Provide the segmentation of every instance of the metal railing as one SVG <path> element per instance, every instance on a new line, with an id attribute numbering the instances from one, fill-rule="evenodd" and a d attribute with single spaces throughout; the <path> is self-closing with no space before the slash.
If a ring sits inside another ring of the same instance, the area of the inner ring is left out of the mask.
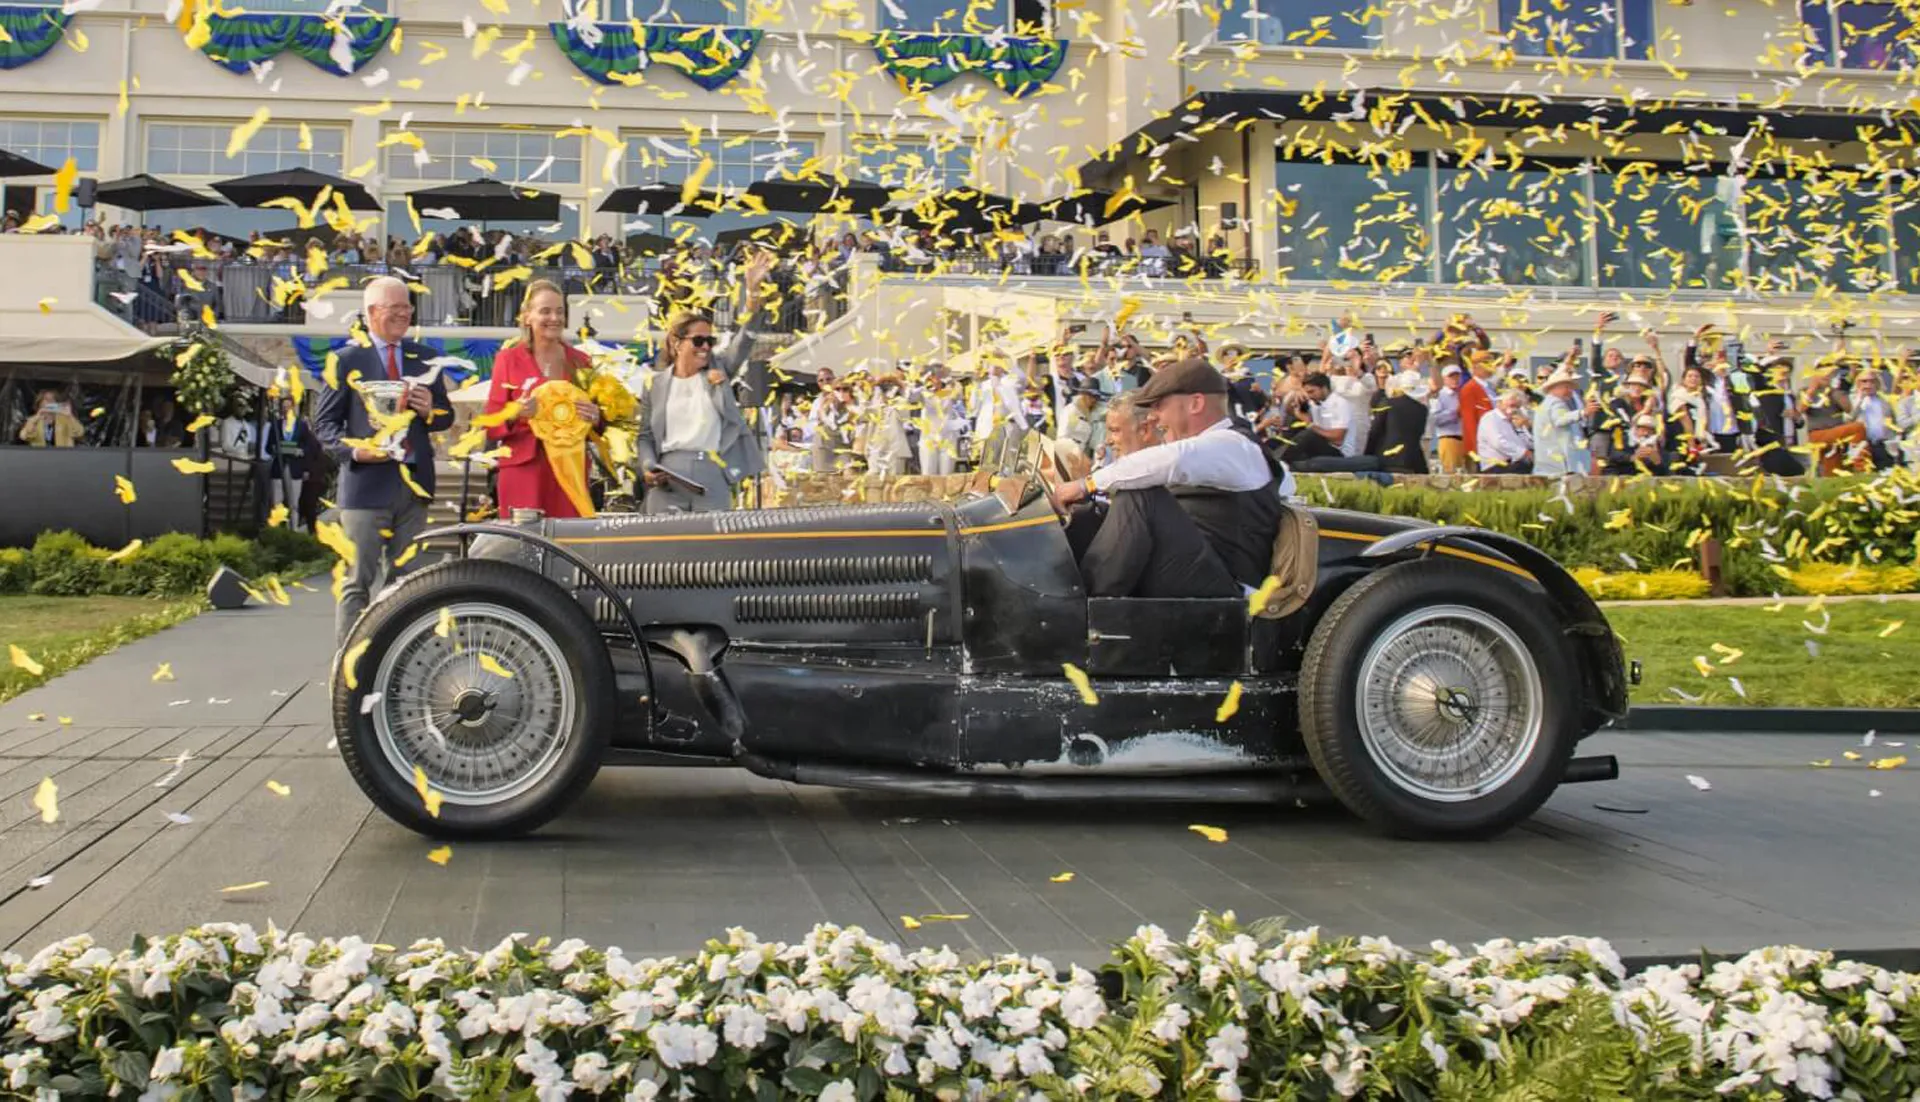
<path id="1" fill-rule="evenodd" d="M 956 250 L 928 254 L 882 253 L 881 271 L 896 273 L 919 272 L 942 275 L 1073 277 L 1209 278 L 1250 277 L 1258 273 L 1257 262 L 1245 259 L 1226 260 L 1209 257 L 1142 257 L 1135 255 L 1107 255 L 1088 251 L 1072 255 L 1060 253 L 1024 253 L 1001 256 L 982 251 Z"/>

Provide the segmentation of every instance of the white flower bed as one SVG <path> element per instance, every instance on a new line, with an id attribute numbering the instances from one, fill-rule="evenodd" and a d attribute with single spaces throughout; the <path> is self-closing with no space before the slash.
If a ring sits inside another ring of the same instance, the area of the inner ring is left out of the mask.
<path id="1" fill-rule="evenodd" d="M 765 943 L 738 929 L 691 959 L 629 960 L 617 950 L 511 939 L 481 954 L 425 941 L 403 950 L 213 924 L 116 954 L 76 936 L 26 958 L 6 953 L 5 1036 L 0 1071 L 8 1097 L 229 1098 L 818 1098 L 828 1102 L 913 1098 L 1489 1098 L 1523 1084 L 1527 1097 L 1656 1099 L 1785 1098 L 1920 1099 L 1915 977 L 1792 948 L 1762 950 L 1712 967 L 1655 968 L 1629 977 L 1605 942 L 1570 938 L 1488 943 L 1467 954 L 1439 942 L 1418 953 L 1379 939 L 1340 940 L 1204 915 L 1183 942 L 1147 926 L 1119 947 L 1105 977 L 1018 955 L 965 964 L 950 949 L 908 951 L 858 930 L 821 926 L 797 944 Z"/>

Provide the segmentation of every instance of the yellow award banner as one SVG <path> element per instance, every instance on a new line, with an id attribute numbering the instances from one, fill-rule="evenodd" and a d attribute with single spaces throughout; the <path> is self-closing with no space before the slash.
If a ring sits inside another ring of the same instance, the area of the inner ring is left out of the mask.
<path id="1" fill-rule="evenodd" d="M 587 458 L 585 445 L 595 426 L 581 419 L 575 403 L 588 400 L 588 395 L 572 383 L 561 379 L 550 379 L 533 390 L 531 398 L 536 404 L 536 412 L 529 424 L 540 442 L 554 477 L 581 517 L 595 517 L 586 479 Z"/>

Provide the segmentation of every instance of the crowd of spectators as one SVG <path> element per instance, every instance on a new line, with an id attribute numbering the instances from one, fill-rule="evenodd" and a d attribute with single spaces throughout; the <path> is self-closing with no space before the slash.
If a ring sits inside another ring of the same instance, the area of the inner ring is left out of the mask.
<path id="1" fill-rule="evenodd" d="M 1343 325 L 1318 350 L 1268 358 L 1235 343 L 1212 349 L 1195 333 L 1151 354 L 1129 333 L 1092 345 L 1073 331 L 1019 359 L 985 357 L 980 375 L 958 379 L 941 362 L 901 363 L 884 370 L 820 371 L 818 396 L 784 393 L 766 421 L 776 470 L 946 474 L 977 466 L 998 467 L 1006 445 L 1034 429 L 1068 442 L 1095 463 L 1110 457 L 1115 434 L 1139 430 L 1145 412 L 1121 400 L 1163 368 L 1190 355 L 1206 356 L 1231 382 L 1230 410 L 1294 471 L 1362 474 L 1731 475 L 1757 471 L 1790 476 L 1920 466 L 1920 360 L 1875 358 L 1837 351 L 1803 363 L 1776 340 L 1750 354 L 1705 325 L 1685 344 L 1676 373 L 1652 333 L 1622 339 L 1605 313 L 1588 341 L 1575 342 L 1558 361 L 1533 373 L 1511 352 L 1497 351 L 1485 330 L 1463 315 L 1427 341 L 1381 345 L 1355 327 Z"/>

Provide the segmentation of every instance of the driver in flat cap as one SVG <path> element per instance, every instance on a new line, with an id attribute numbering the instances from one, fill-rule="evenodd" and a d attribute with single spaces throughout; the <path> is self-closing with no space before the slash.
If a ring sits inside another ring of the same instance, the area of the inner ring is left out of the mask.
<path id="1" fill-rule="evenodd" d="M 1053 504 L 1069 517 L 1068 535 L 1077 553 L 1089 596 L 1201 597 L 1237 596 L 1258 587 L 1268 571 L 1285 493 L 1292 491 L 1290 474 L 1247 432 L 1236 427 L 1228 412 L 1229 383 L 1206 359 L 1190 356 L 1162 369 L 1140 390 L 1138 400 L 1161 430 L 1165 442 L 1130 453 L 1081 480 L 1063 484 L 1053 491 Z M 1072 507 L 1102 492 L 1110 499 L 1106 513 Z M 1197 535 L 1205 555 L 1194 553 L 1193 538 Z"/>

